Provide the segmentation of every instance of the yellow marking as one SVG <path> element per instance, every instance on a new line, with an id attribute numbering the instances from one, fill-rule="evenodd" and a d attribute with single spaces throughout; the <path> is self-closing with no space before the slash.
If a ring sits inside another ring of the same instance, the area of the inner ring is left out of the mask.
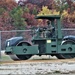
<path id="1" fill-rule="evenodd" d="M 51 40 L 47 40 L 47 43 L 51 43 Z"/>

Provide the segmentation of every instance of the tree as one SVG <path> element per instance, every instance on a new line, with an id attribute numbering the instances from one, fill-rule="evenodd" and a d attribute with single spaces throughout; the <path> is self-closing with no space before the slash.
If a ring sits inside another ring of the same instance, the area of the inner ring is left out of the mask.
<path id="1" fill-rule="evenodd" d="M 23 18 L 25 18 L 28 26 L 31 25 L 29 26 L 34 26 L 38 24 L 38 21 L 35 19 L 35 15 L 32 14 L 32 15 L 29 13 L 24 13 Z"/>
<path id="2" fill-rule="evenodd" d="M 26 5 L 23 9 L 23 10 L 25 13 L 29 13 L 29 9 Z"/>
<path id="3" fill-rule="evenodd" d="M 59 15 L 59 12 L 55 11 L 57 10 L 51 9 L 53 10 L 48 9 L 48 7 L 47 6 L 43 6 L 42 8 L 42 12 L 41 10 L 38 15 Z"/>
<path id="4" fill-rule="evenodd" d="M 59 13 L 62 14 L 63 12 L 63 10 L 67 10 L 68 6 L 68 2 L 67 4 L 66 0 L 58 0 L 54 1 L 56 2 L 56 10 L 61 12 Z"/>
<path id="5" fill-rule="evenodd" d="M 6 10 L 2 7 L 0 7 L 0 15 L 2 15 Z"/>
<path id="6" fill-rule="evenodd" d="M 11 23 L 11 17 L 9 16 L 9 12 L 8 11 L 1 14 L 3 15 L 0 15 L 0 30 L 12 30 L 13 28 L 12 24 Z"/>
<path id="7" fill-rule="evenodd" d="M 25 29 L 26 24 L 25 20 L 26 19 L 22 17 L 23 15 L 23 9 L 19 6 L 15 8 L 11 11 L 11 13 L 10 14 L 12 18 L 12 22 L 15 27 L 15 29 L 20 30 Z"/>
<path id="8" fill-rule="evenodd" d="M 29 9 L 29 13 L 32 14 L 36 15 L 38 13 L 39 9 L 37 6 L 38 5 L 34 5 L 30 3 L 28 3 L 24 6 L 27 7 Z"/>
<path id="9" fill-rule="evenodd" d="M 15 0 L 1 0 L 0 3 L 0 7 L 1 7 L 9 11 L 13 9 L 13 8 L 17 6 L 17 2 L 16 4 Z"/>
<path id="10" fill-rule="evenodd" d="M 48 6 L 49 10 L 50 9 L 52 8 L 52 4 L 55 4 L 55 1 L 53 0 L 27 0 L 27 2 L 33 4 L 33 5 L 37 5 L 41 10 L 42 6 Z"/>
<path id="11" fill-rule="evenodd" d="M 32 14 L 37 15 L 38 12 L 35 6 L 32 11 Z"/>
<path id="12" fill-rule="evenodd" d="M 17 6 L 17 2 L 16 4 L 15 0 L 1 0 L 0 3 L 0 30 L 11 30 L 15 27 L 12 26 L 12 20 L 10 15 L 10 11 L 15 7 Z"/>

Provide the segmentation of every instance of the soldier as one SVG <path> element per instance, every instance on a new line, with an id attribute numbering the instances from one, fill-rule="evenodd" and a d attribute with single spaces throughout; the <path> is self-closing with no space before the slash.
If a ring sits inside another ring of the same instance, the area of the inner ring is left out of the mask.
<path id="1" fill-rule="evenodd" d="M 51 21 L 47 21 L 48 26 L 47 27 L 47 37 L 52 37 L 53 35 L 54 30 L 55 28 L 51 25 Z"/>

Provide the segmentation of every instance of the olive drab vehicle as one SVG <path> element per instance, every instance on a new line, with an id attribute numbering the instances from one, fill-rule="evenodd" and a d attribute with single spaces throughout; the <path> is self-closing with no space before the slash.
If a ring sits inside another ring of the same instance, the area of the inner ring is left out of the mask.
<path id="1" fill-rule="evenodd" d="M 5 52 L 8 56 L 9 54 L 11 58 L 15 60 L 26 60 L 30 58 L 34 55 L 40 55 L 38 56 L 44 55 L 48 55 L 55 56 L 59 59 L 67 59 L 74 58 L 75 56 L 75 36 L 69 35 L 70 36 L 65 36 L 64 38 L 62 37 L 61 22 L 60 16 L 56 15 L 49 16 L 49 15 L 47 16 L 37 16 L 36 19 L 47 19 L 48 21 L 48 25 L 45 27 L 39 27 L 34 31 L 36 32 L 33 36 L 31 42 L 33 43 L 31 44 L 28 42 L 24 41 L 24 38 L 22 37 L 13 37 L 9 39 L 6 40 L 6 45 Z M 56 24 L 55 22 L 56 19 Z"/>

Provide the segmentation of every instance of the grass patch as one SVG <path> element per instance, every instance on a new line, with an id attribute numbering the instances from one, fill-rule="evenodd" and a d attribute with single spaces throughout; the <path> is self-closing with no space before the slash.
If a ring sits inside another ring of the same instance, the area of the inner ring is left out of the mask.
<path id="1" fill-rule="evenodd" d="M 13 60 L 8 56 L 1 56 L 1 61 L 8 61 Z"/>

